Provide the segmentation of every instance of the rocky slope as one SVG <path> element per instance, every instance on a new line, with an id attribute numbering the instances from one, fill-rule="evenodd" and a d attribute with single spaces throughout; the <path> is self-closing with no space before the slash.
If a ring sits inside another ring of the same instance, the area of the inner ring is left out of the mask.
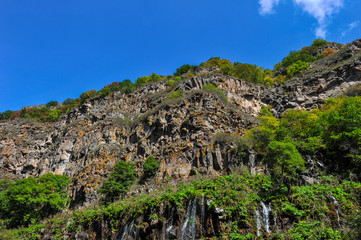
<path id="1" fill-rule="evenodd" d="M 117 93 L 104 97 L 94 98 L 75 108 L 54 123 L 39 123 L 28 120 L 18 120 L 0 123 L 0 175 L 12 178 L 20 178 L 30 176 L 38 176 L 48 172 L 69 175 L 72 180 L 70 191 L 73 206 L 88 204 L 98 198 L 96 190 L 106 178 L 116 162 L 120 160 L 133 162 L 139 174 L 142 173 L 145 159 L 150 156 L 157 158 L 161 164 L 157 177 L 158 181 L 166 178 L 183 179 L 196 174 L 215 174 L 231 170 L 237 165 L 244 164 L 248 166 L 255 172 L 258 167 L 253 155 L 239 156 L 233 150 L 234 146 L 218 140 L 224 133 L 242 136 L 245 130 L 257 125 L 257 117 L 262 105 L 272 105 L 274 115 L 279 116 L 288 109 L 304 108 L 309 109 L 321 106 L 327 98 L 339 96 L 351 86 L 361 81 L 361 40 L 357 40 L 335 53 L 316 62 L 310 69 L 277 87 L 268 87 L 254 84 L 219 73 L 216 69 L 204 69 L 194 77 L 178 82 L 170 88 L 164 81 L 145 85 L 129 95 Z M 203 89 L 203 86 L 212 83 L 227 94 L 227 99 L 215 91 Z M 171 96 L 171 92 L 183 90 L 182 95 L 176 98 Z"/>

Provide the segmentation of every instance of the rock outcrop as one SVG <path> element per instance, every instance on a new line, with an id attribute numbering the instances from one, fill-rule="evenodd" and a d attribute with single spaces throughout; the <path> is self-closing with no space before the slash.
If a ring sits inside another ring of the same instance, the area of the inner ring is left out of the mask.
<path id="1" fill-rule="evenodd" d="M 218 71 L 200 72 L 197 76 L 178 82 L 170 88 L 163 82 L 152 83 L 139 88 L 131 94 L 114 93 L 106 97 L 93 98 L 72 110 L 55 123 L 39 123 L 24 119 L 0 123 L 0 175 L 12 178 L 20 178 L 30 176 L 37 176 L 49 172 L 68 175 L 73 180 L 70 189 L 74 205 L 93 202 L 98 197 L 96 190 L 106 178 L 116 162 L 120 160 L 133 162 L 140 176 L 146 158 L 152 156 L 158 159 L 161 164 L 157 179 L 168 178 L 183 179 L 193 174 L 208 174 L 231 170 L 238 165 L 244 163 L 254 167 L 254 161 L 249 162 L 249 156 L 241 157 L 232 151 L 234 146 L 217 141 L 217 137 L 223 134 L 243 136 L 244 131 L 256 125 L 257 117 L 262 105 L 271 105 L 275 115 L 279 116 L 288 109 L 295 109 L 320 107 L 327 98 L 339 96 L 351 86 L 361 81 L 361 40 L 357 40 L 332 55 L 320 60 L 304 73 L 277 87 L 266 87 L 223 75 Z M 226 93 L 227 99 L 215 91 L 203 89 L 206 84 L 213 84 Z M 182 90 L 183 95 L 177 98 L 170 97 L 170 92 Z"/>

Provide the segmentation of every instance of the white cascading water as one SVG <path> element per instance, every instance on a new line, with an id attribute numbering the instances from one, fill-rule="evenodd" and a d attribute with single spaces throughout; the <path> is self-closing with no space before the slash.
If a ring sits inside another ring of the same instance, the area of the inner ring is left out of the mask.
<path id="1" fill-rule="evenodd" d="M 128 232 L 129 225 L 127 224 L 126 224 L 123 231 L 121 238 L 121 240 L 126 240 L 126 238 L 125 237 Z"/>
<path id="2" fill-rule="evenodd" d="M 263 210 L 262 209 L 263 214 L 264 226 L 267 233 L 271 233 L 269 227 L 269 213 L 271 210 L 271 204 L 270 202 L 268 207 L 261 201 L 262 208 Z"/>
<path id="3" fill-rule="evenodd" d="M 134 221 L 133 219 L 128 229 L 128 230 L 127 238 L 125 239 L 130 240 L 131 238 L 131 237 L 134 225 Z"/>
<path id="4" fill-rule="evenodd" d="M 192 205 L 192 201 L 189 201 L 186 214 L 184 223 L 181 229 L 179 240 L 193 240 L 195 239 L 196 231 L 196 200 L 195 198 Z"/>
<path id="5" fill-rule="evenodd" d="M 202 195 L 200 206 L 201 206 L 201 222 L 202 226 L 204 225 L 205 215 L 205 208 L 204 195 Z"/>
<path id="6" fill-rule="evenodd" d="M 138 239 L 140 228 L 141 223 L 143 222 L 144 216 L 143 214 L 139 219 L 138 222 L 135 234 L 135 239 Z"/>
<path id="7" fill-rule="evenodd" d="M 256 208 L 256 216 L 257 230 L 257 236 L 260 236 L 261 235 L 260 231 L 261 227 L 261 220 L 260 215 L 258 210 Z"/>
<path id="8" fill-rule="evenodd" d="M 332 199 L 335 206 L 336 206 L 335 208 L 337 216 L 338 225 L 341 226 L 340 222 L 340 218 L 339 213 L 341 212 L 339 204 L 337 200 L 331 195 L 330 194 L 331 199 Z"/>
<path id="9" fill-rule="evenodd" d="M 167 228 L 165 234 L 165 238 L 168 239 L 170 238 L 169 234 L 170 230 L 174 227 L 171 225 L 168 227 Z"/>
<path id="10" fill-rule="evenodd" d="M 170 213 L 170 217 L 167 221 L 167 222 L 169 225 L 166 229 L 165 234 L 165 238 L 168 239 L 170 238 L 169 233 L 173 227 L 174 216 L 174 212 L 175 210 L 176 209 L 172 208 Z"/>

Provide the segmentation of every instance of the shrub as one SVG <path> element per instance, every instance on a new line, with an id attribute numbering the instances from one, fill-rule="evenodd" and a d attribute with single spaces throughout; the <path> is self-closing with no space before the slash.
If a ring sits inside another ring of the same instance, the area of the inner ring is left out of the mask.
<path id="1" fill-rule="evenodd" d="M 67 98 L 67 99 L 63 101 L 63 105 L 69 105 L 73 104 L 74 100 L 75 99 L 69 98 Z"/>
<path id="2" fill-rule="evenodd" d="M 104 180 L 103 184 L 98 191 L 104 194 L 106 202 L 107 201 L 113 201 L 121 195 L 128 190 L 128 189 L 133 183 L 136 178 L 136 174 L 134 168 L 134 167 L 131 163 L 127 163 L 123 161 L 121 161 L 115 164 L 113 172 L 111 173 L 109 178 L 105 181 Z"/>
<path id="3" fill-rule="evenodd" d="M 58 102 L 56 101 L 50 101 L 45 105 L 48 107 L 54 107 L 58 105 Z"/>
<path id="4" fill-rule="evenodd" d="M 0 114 L 1 115 L 0 119 L 10 119 L 11 115 L 15 112 L 14 111 L 8 110 Z"/>
<path id="5" fill-rule="evenodd" d="M 60 116 L 60 111 L 59 109 L 55 109 L 51 111 L 50 111 L 48 116 L 45 118 L 49 121 L 54 121 L 58 120 L 58 119 Z"/>
<path id="6" fill-rule="evenodd" d="M 182 96 L 183 94 L 183 90 L 178 90 L 176 91 L 170 92 L 170 99 L 174 100 Z"/>
<path id="7" fill-rule="evenodd" d="M 49 173 L 42 176 L 37 180 L 31 177 L 23 179 L 16 180 L 15 183 L 10 185 L 7 190 L 0 195 L 0 217 L 4 219 L 7 226 L 11 228 L 30 224 L 40 220 L 43 218 L 58 212 L 66 206 L 69 200 L 66 190 L 70 182 L 69 177 L 62 175 L 56 175 Z"/>
<path id="8" fill-rule="evenodd" d="M 296 148 L 292 143 L 288 142 L 271 141 L 267 147 L 267 153 L 262 161 L 266 163 L 269 167 L 271 173 L 275 179 L 281 179 L 281 184 L 285 183 L 290 193 L 290 183 L 296 180 L 296 175 L 297 171 L 305 171 L 304 161 L 305 162 Z"/>
<path id="9" fill-rule="evenodd" d="M 97 91 L 95 90 L 90 90 L 86 92 L 85 92 L 80 95 L 80 102 L 83 103 L 92 97 L 96 95 Z"/>
<path id="10" fill-rule="evenodd" d="M 320 47 L 326 46 L 328 43 L 326 40 L 322 39 L 315 39 L 312 44 L 311 46 Z"/>
<path id="11" fill-rule="evenodd" d="M 185 78 L 191 78 L 195 76 L 192 72 L 188 72 L 185 76 Z"/>
<path id="12" fill-rule="evenodd" d="M 228 75 L 232 75 L 234 73 L 235 69 L 233 65 L 229 64 L 225 64 L 221 66 L 220 70 L 221 70 L 223 74 Z"/>
<path id="13" fill-rule="evenodd" d="M 157 160 L 153 157 L 151 156 L 146 159 L 143 169 L 144 169 L 143 177 L 143 181 L 144 180 L 148 179 L 156 175 L 157 172 L 159 168 L 159 164 Z"/>
<path id="14" fill-rule="evenodd" d="M 166 85 L 168 86 L 172 86 L 176 83 L 175 82 L 174 80 L 170 80 L 166 82 Z"/>
<path id="15" fill-rule="evenodd" d="M 206 84 L 208 85 L 204 85 L 203 88 L 204 89 L 216 92 L 217 93 L 225 100 L 227 101 L 227 95 L 220 89 L 214 85 L 212 84 Z"/>
<path id="16" fill-rule="evenodd" d="M 300 61 L 300 60 L 288 67 L 287 68 L 287 76 L 290 77 L 291 77 L 298 73 L 302 73 L 304 69 L 308 69 L 309 68 L 309 64 L 306 62 Z"/>
<path id="17" fill-rule="evenodd" d="M 265 75 L 262 69 L 262 68 L 259 67 L 255 65 L 236 62 L 234 64 L 234 71 L 233 75 L 238 78 L 240 78 L 247 81 L 257 83 L 263 83 L 263 82 Z"/>
<path id="18" fill-rule="evenodd" d="M 322 57 L 325 57 L 331 55 L 335 53 L 335 50 L 332 48 L 326 48 L 321 54 Z"/>
<path id="19" fill-rule="evenodd" d="M 188 72 L 194 72 L 194 70 L 199 66 L 192 66 L 188 64 L 184 64 L 186 65 L 183 65 L 179 68 L 177 68 L 176 72 L 172 75 L 176 76 L 180 76 Z"/>
<path id="20" fill-rule="evenodd" d="M 136 86 L 138 87 L 149 82 L 150 81 L 150 77 L 148 76 L 144 76 L 142 77 L 138 77 L 136 81 L 135 82 Z"/>

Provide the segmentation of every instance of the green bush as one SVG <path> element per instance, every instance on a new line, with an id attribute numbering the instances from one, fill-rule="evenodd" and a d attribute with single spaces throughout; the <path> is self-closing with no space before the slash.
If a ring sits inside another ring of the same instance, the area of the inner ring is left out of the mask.
<path id="1" fill-rule="evenodd" d="M 183 65 L 179 68 L 177 68 L 176 72 L 172 75 L 176 76 L 180 76 L 184 74 L 190 72 L 192 73 L 199 67 L 194 65 L 193 66 L 188 64 L 184 64 L 186 65 Z"/>
<path id="2" fill-rule="evenodd" d="M 265 156 L 262 161 L 268 165 L 272 175 L 275 179 L 279 179 L 281 184 L 285 183 L 290 192 L 290 184 L 296 180 L 297 172 L 303 171 L 305 170 L 304 161 L 300 154 L 293 143 L 287 142 L 271 141 L 267 147 L 267 152 Z"/>
<path id="3" fill-rule="evenodd" d="M 54 107 L 58 105 L 58 102 L 56 101 L 51 101 L 47 103 L 46 106 L 49 107 Z"/>
<path id="4" fill-rule="evenodd" d="M 69 105 L 73 104 L 74 100 L 75 99 L 69 98 L 67 98 L 67 99 L 63 101 L 63 105 Z"/>
<path id="5" fill-rule="evenodd" d="M 234 70 L 233 75 L 238 78 L 251 82 L 258 83 L 263 83 L 264 81 L 265 74 L 263 70 L 259 67 L 255 65 L 236 62 L 234 64 Z"/>
<path id="6" fill-rule="evenodd" d="M 80 102 L 83 103 L 92 97 L 96 95 L 97 91 L 95 90 L 90 90 L 86 92 L 85 92 L 80 95 Z"/>
<path id="7" fill-rule="evenodd" d="M 61 210 L 65 207 L 70 199 L 68 198 L 66 190 L 70 182 L 69 177 L 62 175 L 56 175 L 49 173 L 40 177 L 38 180 L 31 177 L 17 180 L 4 191 L 0 195 L 0 218 L 5 219 L 5 222 L 8 227 L 12 228 L 24 225 L 32 224 Z"/>
<path id="8" fill-rule="evenodd" d="M 298 73 L 302 73 L 302 71 L 309 68 L 309 64 L 306 62 L 304 62 L 300 60 L 298 61 L 297 62 L 292 64 L 291 66 L 287 67 L 287 76 L 290 77 L 291 77 Z"/>
<path id="9" fill-rule="evenodd" d="M 143 169 L 144 171 L 143 176 L 143 180 L 145 180 L 155 176 L 159 168 L 159 164 L 157 160 L 153 157 L 151 156 L 146 159 Z"/>
<path id="10" fill-rule="evenodd" d="M 0 120 L 3 119 L 10 119 L 10 118 L 14 112 L 15 111 L 9 110 L 6 111 L 0 114 Z"/>
<path id="11" fill-rule="evenodd" d="M 166 82 L 166 85 L 168 86 L 172 86 L 176 83 L 175 82 L 174 80 L 170 80 Z"/>
<path id="12" fill-rule="evenodd" d="M 183 90 L 179 90 L 171 92 L 170 93 L 170 99 L 174 100 L 180 97 L 182 97 L 183 93 Z"/>
<path id="13" fill-rule="evenodd" d="M 128 190 L 128 189 L 133 183 L 136 178 L 136 175 L 134 167 L 131 163 L 127 163 L 123 161 L 121 161 L 115 164 L 113 172 L 111 173 L 109 178 L 105 181 L 103 183 L 99 190 L 99 192 L 103 194 L 107 202 L 112 201 L 113 201 Z"/>
<path id="14" fill-rule="evenodd" d="M 322 39 L 315 39 L 312 44 L 311 46 L 320 47 L 326 46 L 328 43 L 326 40 Z"/>
<path id="15" fill-rule="evenodd" d="M 204 85 L 203 88 L 204 89 L 216 92 L 217 93 L 225 100 L 227 101 L 227 95 L 220 89 L 213 84 L 206 84 L 208 85 Z"/>

